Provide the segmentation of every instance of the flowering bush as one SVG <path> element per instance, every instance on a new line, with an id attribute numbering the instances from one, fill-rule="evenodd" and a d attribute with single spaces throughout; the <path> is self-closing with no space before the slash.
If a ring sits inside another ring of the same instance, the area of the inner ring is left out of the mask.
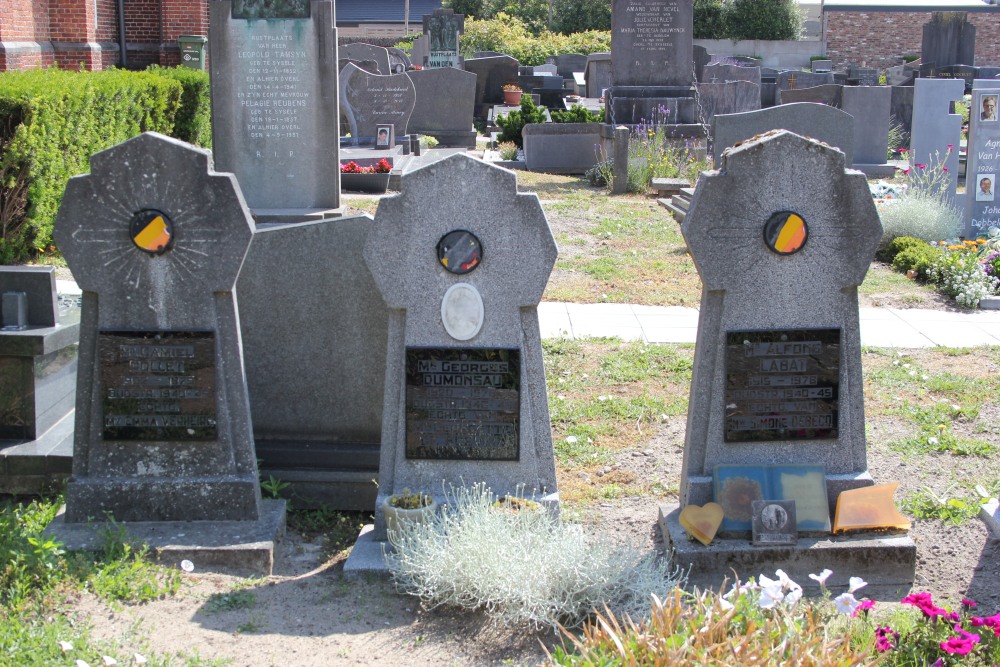
<path id="1" fill-rule="evenodd" d="M 385 173 L 390 173 L 392 167 L 384 157 L 376 164 L 368 166 L 360 166 L 353 160 L 341 165 L 340 169 L 341 173 L 350 174 L 362 174 Z"/>
<path id="2" fill-rule="evenodd" d="M 962 222 L 960 210 L 954 206 L 950 177 L 944 164 L 952 149 L 950 146 L 947 154 L 932 164 L 927 164 L 911 162 L 910 166 L 901 171 L 906 181 L 894 188 L 887 187 L 873 191 L 883 227 L 882 247 L 899 236 L 910 236 L 929 241 L 955 237 L 959 232 Z M 900 149 L 902 155 L 909 156 L 907 149 Z"/>
<path id="3" fill-rule="evenodd" d="M 946 246 L 946 251 L 939 260 L 935 261 L 927 271 L 927 278 L 936 283 L 940 291 L 955 298 L 956 303 L 967 308 L 976 308 L 982 299 L 1000 291 L 1000 278 L 987 272 L 986 266 L 979 261 L 978 249 L 986 240 L 957 242 Z"/>

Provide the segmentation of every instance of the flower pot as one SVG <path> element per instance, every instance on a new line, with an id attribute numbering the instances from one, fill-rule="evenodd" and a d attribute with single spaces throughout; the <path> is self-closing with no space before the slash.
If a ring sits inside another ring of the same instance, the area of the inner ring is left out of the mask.
<path id="1" fill-rule="evenodd" d="M 391 542 L 393 539 L 393 534 L 401 524 L 407 522 L 426 523 L 434 514 L 437 510 L 438 506 L 437 502 L 432 499 L 430 504 L 421 508 L 411 509 L 406 509 L 395 507 L 390 503 L 391 497 L 386 497 L 380 505 L 386 520 L 387 533 Z"/>
<path id="2" fill-rule="evenodd" d="M 368 173 L 364 174 L 354 173 L 342 173 L 340 175 L 342 191 L 350 191 L 370 193 L 386 193 L 390 175 L 389 173 Z"/>
<path id="3" fill-rule="evenodd" d="M 506 105 L 515 106 L 520 105 L 522 94 L 523 96 L 523 91 L 519 90 L 511 91 L 505 90 L 503 91 L 504 101 Z"/>

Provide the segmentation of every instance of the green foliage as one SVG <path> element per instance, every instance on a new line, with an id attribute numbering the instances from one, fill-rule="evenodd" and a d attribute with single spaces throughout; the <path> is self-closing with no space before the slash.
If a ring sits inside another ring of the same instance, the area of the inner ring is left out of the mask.
<path id="1" fill-rule="evenodd" d="M 653 178 L 684 178 L 694 185 L 700 172 L 708 168 L 707 160 L 697 158 L 695 154 L 688 146 L 678 144 L 677 140 L 670 138 L 664 125 L 656 122 L 649 125 L 640 125 L 630 134 L 628 152 L 629 158 L 626 191 L 630 193 L 646 193 Z"/>
<path id="2" fill-rule="evenodd" d="M 695 39 L 724 39 L 728 36 L 727 17 L 727 6 L 725 0 L 694 0 L 693 13 L 693 34 Z"/>
<path id="3" fill-rule="evenodd" d="M 728 14 L 725 21 L 728 28 L 727 37 L 734 40 L 794 40 L 798 38 L 802 25 L 802 15 L 797 2 L 793 0 L 730 0 L 728 6 Z"/>
<path id="4" fill-rule="evenodd" d="M 454 9 L 455 13 L 466 15 L 466 20 L 472 18 L 483 18 L 483 12 L 484 0 L 443 0 L 442 7 Z"/>
<path id="5" fill-rule="evenodd" d="M 957 526 L 977 516 L 979 512 L 979 501 L 974 497 L 948 497 L 949 489 L 939 495 L 926 486 L 923 490 L 909 494 L 902 501 L 901 510 L 917 519 L 931 519 L 943 521 Z"/>
<path id="6" fill-rule="evenodd" d="M 116 70 L 104 72 L 73 72 L 50 69 L 0 73 L 0 263 L 25 261 L 37 252 L 52 247 L 51 229 L 69 177 L 87 172 L 91 155 L 145 131 L 172 133 L 183 87 L 176 81 L 153 73 Z"/>
<path id="7" fill-rule="evenodd" d="M 103 537 L 104 541 L 103 548 L 90 568 L 85 568 L 84 572 L 87 576 L 85 586 L 109 602 L 143 603 L 175 594 L 180 584 L 180 574 L 175 570 L 152 563 L 148 546 L 133 544 L 129 539 L 126 528 L 109 517 Z"/>
<path id="8" fill-rule="evenodd" d="M 176 114 L 172 136 L 183 141 L 208 149 L 212 148 L 211 106 L 208 72 L 180 66 L 167 68 L 153 65 L 147 71 L 178 81 L 182 87 L 180 106 Z"/>
<path id="9" fill-rule="evenodd" d="M 588 31 L 609 31 L 611 27 L 611 0 L 552 0 L 553 19 L 551 27 L 553 31 L 567 35 Z"/>
<path id="10" fill-rule="evenodd" d="M 940 249 L 920 240 L 921 245 L 914 245 L 907 247 L 896 253 L 892 260 L 892 266 L 894 270 L 904 273 L 912 270 L 916 271 L 918 276 L 926 278 L 931 267 L 940 260 L 942 253 Z"/>
<path id="11" fill-rule="evenodd" d="M 603 122 L 603 112 L 591 112 L 582 105 L 577 104 L 572 106 L 570 110 L 554 110 L 550 111 L 551 120 L 555 123 L 598 123 Z"/>
<path id="12" fill-rule="evenodd" d="M 279 479 L 270 474 L 267 480 L 262 480 L 260 484 L 262 491 L 263 498 L 276 499 L 281 498 L 281 492 L 286 488 L 290 486 L 290 483 Z"/>
<path id="13" fill-rule="evenodd" d="M 512 142 L 523 149 L 523 138 L 520 132 L 527 123 L 544 123 L 546 119 L 544 108 L 536 106 L 530 95 L 522 95 L 520 110 L 500 115 L 496 119 L 497 125 L 503 129 L 498 139 L 502 142 Z"/>
<path id="14" fill-rule="evenodd" d="M 894 238 L 877 252 L 877 257 L 881 262 L 892 263 L 897 254 L 905 250 L 913 248 L 922 248 L 929 245 L 926 241 L 910 236 L 902 236 Z"/>
<path id="15" fill-rule="evenodd" d="M 0 506 L 0 607 L 16 609 L 36 595 L 46 592 L 61 576 L 63 550 L 60 545 L 44 535 L 43 530 L 54 517 L 58 508 L 58 503 L 49 504 L 33 502 L 28 505 L 4 503 Z"/>
<path id="16" fill-rule="evenodd" d="M 252 591 L 246 590 L 237 590 L 226 593 L 216 593 L 209 596 L 205 606 L 206 613 L 220 613 L 252 608 L 256 605 L 256 596 Z"/>
<path id="17" fill-rule="evenodd" d="M 517 160 L 519 153 L 519 148 L 515 143 L 511 141 L 501 142 L 497 147 L 500 156 L 502 160 L 509 161 Z"/>
<path id="18" fill-rule="evenodd" d="M 534 35 L 528 24 L 516 17 L 501 12 L 492 19 L 466 19 L 465 30 L 460 39 L 461 50 L 464 56 L 470 58 L 475 51 L 493 51 L 507 54 L 517 59 L 521 65 L 542 65 L 547 57 L 567 53 L 586 54 L 610 50 L 610 32 L 593 30 L 566 35 L 543 30 Z"/>

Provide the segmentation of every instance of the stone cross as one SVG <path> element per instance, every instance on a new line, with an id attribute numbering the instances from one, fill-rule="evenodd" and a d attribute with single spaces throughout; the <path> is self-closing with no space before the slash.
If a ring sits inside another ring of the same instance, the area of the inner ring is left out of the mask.
<path id="1" fill-rule="evenodd" d="M 721 464 L 816 464 L 825 466 L 828 497 L 834 503 L 840 490 L 872 484 L 867 470 L 857 294 L 883 232 L 863 173 L 846 171 L 842 151 L 781 129 L 759 136 L 725 152 L 719 170 L 706 173 L 700 180 L 682 231 L 703 283 L 703 290 L 680 492 L 682 506 L 712 501 L 714 466 Z"/>
<path id="2" fill-rule="evenodd" d="M 484 482 L 498 495 L 541 495 L 555 500 L 556 484 L 537 309 L 558 251 L 536 194 L 518 194 L 514 173 L 463 155 L 456 155 L 404 175 L 401 194 L 380 200 L 373 230 L 365 245 L 364 258 L 390 311 L 379 483 L 379 501 L 406 488 L 440 496 L 444 486 Z M 375 537 L 384 538 L 384 518 L 376 511 Z"/>
<path id="3" fill-rule="evenodd" d="M 255 228 L 234 176 L 213 172 L 208 152 L 158 134 L 146 133 L 91 157 L 91 173 L 70 179 L 54 228 L 55 239 L 83 292 L 73 470 L 67 489 L 66 523 L 81 523 L 109 512 L 119 521 L 258 520 L 261 503 L 244 372 L 234 286 Z"/>

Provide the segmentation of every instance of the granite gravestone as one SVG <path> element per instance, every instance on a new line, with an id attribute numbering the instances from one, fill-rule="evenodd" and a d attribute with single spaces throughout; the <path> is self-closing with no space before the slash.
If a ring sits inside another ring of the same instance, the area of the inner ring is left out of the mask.
<path id="1" fill-rule="evenodd" d="M 606 99 L 606 114 L 611 124 L 633 125 L 643 123 L 678 125 L 698 125 L 698 114 L 693 85 L 695 81 L 693 54 L 693 0 L 612 0 L 611 60 L 611 86 Z"/>
<path id="2" fill-rule="evenodd" d="M 879 85 L 879 70 L 876 68 L 860 67 L 852 66 L 848 68 L 848 80 L 850 84 L 861 86 L 875 86 Z"/>
<path id="3" fill-rule="evenodd" d="M 883 166 L 887 169 L 881 174 L 876 175 L 892 176 L 895 168 L 887 164 L 888 140 L 890 117 L 891 89 L 887 86 L 850 86 L 843 88 L 841 109 L 850 114 L 854 120 L 854 164 L 868 172 L 878 166 Z"/>
<path id="4" fill-rule="evenodd" d="M 914 90 L 914 85 L 907 85 L 905 86 L 891 86 L 890 111 L 890 115 L 895 121 L 901 125 L 907 136 L 911 134 L 912 125 Z"/>
<path id="5" fill-rule="evenodd" d="M 952 112 L 953 102 L 963 100 L 965 81 L 950 79 L 929 79 L 919 78 L 914 83 L 914 93 L 910 153 L 913 164 L 926 164 L 929 169 L 947 168 L 948 193 L 954 201 L 957 186 L 959 159 L 958 147 L 961 139 L 962 116 Z"/>
<path id="6" fill-rule="evenodd" d="M 461 68 L 461 62 L 459 52 L 459 36 L 464 30 L 464 15 L 455 13 L 453 9 L 437 9 L 432 14 L 423 16 L 423 32 L 428 40 L 429 50 L 427 64 L 429 68 L 450 67 Z"/>
<path id="7" fill-rule="evenodd" d="M 825 59 L 819 60 L 812 60 L 810 64 L 811 64 L 811 71 L 816 72 L 828 72 L 832 71 L 833 67 L 833 61 Z"/>
<path id="8" fill-rule="evenodd" d="M 429 58 L 430 48 L 429 39 L 426 34 L 422 34 L 414 39 L 411 51 L 411 62 L 422 67 L 428 67 L 427 62 Z"/>
<path id="9" fill-rule="evenodd" d="M 557 68 L 557 72 L 565 81 L 570 82 L 574 81 L 574 74 L 585 72 L 587 60 L 587 56 L 582 54 L 560 54 L 555 56 L 550 56 L 546 58 L 546 64 L 554 64 Z"/>
<path id="10" fill-rule="evenodd" d="M 490 105 L 503 103 L 503 85 L 517 81 L 519 62 L 510 56 L 502 55 L 469 59 L 464 62 L 464 69 L 476 75 L 476 86 L 474 102 L 474 113 L 477 118 L 485 118 Z"/>
<path id="11" fill-rule="evenodd" d="M 388 313 L 362 256 L 363 245 L 374 224 L 371 216 L 363 215 L 296 225 L 267 226 L 256 231 L 237 282 L 245 364 L 257 455 L 263 479 L 272 475 L 288 483 L 298 503 L 369 512 L 374 506 L 378 467 Z M 321 303 L 315 297 L 287 298 L 291 295 L 322 295 Z M 294 344 L 275 344 L 295 340 Z"/>
<path id="12" fill-rule="evenodd" d="M 966 94 L 971 94 L 975 79 L 980 78 L 979 68 L 969 65 L 948 65 L 950 66 L 939 67 L 936 72 L 936 78 L 949 79 L 947 78 L 958 79 L 965 81 L 965 90 Z"/>
<path id="13" fill-rule="evenodd" d="M 975 55 L 976 26 L 966 20 L 967 16 L 965 12 L 933 12 L 931 21 L 923 25 L 921 56 L 921 63 L 932 63 L 938 68 L 953 65 L 975 65 Z"/>
<path id="14" fill-rule="evenodd" d="M 611 54 L 603 52 L 588 54 L 585 72 L 586 90 L 586 97 L 591 98 L 599 98 L 604 96 L 604 92 L 611 86 Z"/>
<path id="15" fill-rule="evenodd" d="M 363 62 L 368 61 L 372 61 L 376 63 L 378 69 L 375 73 L 383 75 L 394 74 L 390 61 L 389 51 L 384 47 L 359 42 L 343 45 L 338 48 L 338 58 L 342 60 L 349 60 Z"/>
<path id="16" fill-rule="evenodd" d="M 840 108 L 842 104 L 842 92 L 845 86 L 834 84 L 824 84 L 808 88 L 798 88 L 790 90 L 777 90 L 776 104 L 783 104 L 807 102 L 817 103 Z"/>
<path id="17" fill-rule="evenodd" d="M 723 150 L 740 142 L 774 129 L 786 129 L 804 136 L 809 136 L 840 149 L 845 155 L 848 164 L 853 164 L 854 146 L 854 121 L 850 115 L 836 108 L 812 103 L 795 103 L 782 105 L 771 108 L 737 114 L 716 115 L 713 120 L 713 131 L 714 143 L 713 154 L 715 163 L 719 164 Z"/>
<path id="18" fill-rule="evenodd" d="M 1000 80 L 977 80 L 974 85 L 970 109 L 970 120 L 966 197 L 965 209 L 967 214 L 964 234 L 969 240 L 988 235 L 991 228 L 1000 228 L 1000 199 L 995 195 L 1000 179 Z"/>
<path id="19" fill-rule="evenodd" d="M 401 194 L 380 200 L 373 231 L 365 245 L 364 257 L 390 311 L 384 411 L 378 493 L 379 501 L 406 488 L 439 496 L 445 485 L 468 485 L 482 481 L 497 495 L 541 495 L 556 500 L 556 483 L 538 321 L 537 308 L 558 251 L 536 194 L 518 194 L 514 173 L 464 155 L 455 155 L 404 175 Z M 376 510 L 375 538 L 385 539 L 384 517 Z M 461 184 L 461 196 L 456 196 L 456 184 Z"/>
<path id="20" fill-rule="evenodd" d="M 760 67 L 748 67 L 718 63 L 719 64 L 709 64 L 704 67 L 702 75 L 706 83 L 723 83 L 733 81 L 748 81 L 759 85 L 761 82 L 761 71 Z"/>
<path id="21" fill-rule="evenodd" d="M 147 133 L 91 157 L 91 174 L 70 179 L 54 228 L 54 237 L 83 292 L 73 473 L 66 490 L 66 524 L 79 523 L 110 513 L 117 521 L 257 521 L 263 519 L 245 379 L 234 285 L 255 228 L 233 175 L 211 172 L 209 153 L 161 135 Z"/>
<path id="22" fill-rule="evenodd" d="M 354 145 L 374 143 L 378 125 L 390 124 L 394 125 L 396 137 L 408 133 L 408 125 L 416 100 L 414 84 L 406 73 L 393 75 L 373 75 L 349 63 L 340 74 L 341 96 L 341 111 L 346 120 Z"/>
<path id="23" fill-rule="evenodd" d="M 410 132 L 432 136 L 444 147 L 462 146 L 475 149 L 477 133 L 472 128 L 477 76 L 473 73 L 452 68 L 433 69 L 412 71 L 407 74 L 412 82 L 415 90 L 415 103 L 408 125 Z"/>
<path id="24" fill-rule="evenodd" d="M 778 89 L 782 91 L 814 87 L 826 84 L 834 84 L 834 74 L 830 72 L 783 71 L 778 73 L 776 80 Z"/>
<path id="25" fill-rule="evenodd" d="M 25 495 L 45 493 L 61 486 L 70 472 L 72 452 L 73 414 L 75 398 L 80 309 L 74 300 L 57 298 L 54 267 L 28 266 L 0 266 L 0 421 L 0 494 Z"/>
<path id="26" fill-rule="evenodd" d="M 337 37 L 332 0 L 290 3 L 303 9 L 292 17 L 271 17 L 260 21 L 256 14 L 236 11 L 258 7 L 250 2 L 240 7 L 227 0 L 214 0 L 210 3 L 211 27 L 209 38 L 214 162 L 218 169 L 235 174 L 257 219 L 324 217 L 322 212 L 340 207 L 338 157 L 339 146 L 337 64 Z"/>
<path id="27" fill-rule="evenodd" d="M 696 83 L 701 122 L 709 125 L 716 114 L 730 114 L 756 110 L 760 109 L 761 105 L 760 86 L 750 81 L 737 80 L 724 83 Z"/>
<path id="28" fill-rule="evenodd" d="M 387 49 L 389 60 L 390 71 L 387 73 L 396 74 L 403 73 L 411 68 L 411 62 L 409 57 L 406 52 L 399 48 L 391 47 Z"/>
<path id="29" fill-rule="evenodd" d="M 711 56 L 705 47 L 700 45 L 694 45 L 692 51 L 695 73 L 695 81 L 704 81 L 704 69 L 711 61 Z"/>
<path id="30" fill-rule="evenodd" d="M 839 492 L 872 485 L 867 465 L 857 285 L 862 282 L 883 233 L 864 175 L 846 170 L 842 151 L 784 130 L 775 130 L 727 151 L 717 170 L 702 175 L 681 229 L 703 283 L 702 300 L 680 485 L 680 506 L 702 505 L 716 499 L 726 508 L 730 503 L 714 482 L 723 468 L 746 465 L 785 468 L 804 464 L 822 472 L 804 475 L 799 486 L 825 485 L 827 503 L 809 507 L 796 502 L 800 522 L 811 514 L 827 526 Z M 708 547 L 689 548 L 675 529 L 679 510 L 663 509 L 660 514 L 682 566 L 693 565 L 692 578 L 703 585 L 706 576 L 725 577 L 732 566 L 740 579 L 781 566 L 798 582 L 823 562 L 845 579 L 848 575 L 912 578 L 915 558 L 914 544 L 899 545 L 897 565 L 869 557 L 865 574 L 841 566 L 858 558 L 856 544 L 803 558 L 800 550 L 746 551 L 747 532 Z M 801 540 L 795 550 L 821 549 L 813 541 Z M 752 475 L 742 480 L 751 496 Z M 788 499 L 765 493 L 761 499 Z"/>

